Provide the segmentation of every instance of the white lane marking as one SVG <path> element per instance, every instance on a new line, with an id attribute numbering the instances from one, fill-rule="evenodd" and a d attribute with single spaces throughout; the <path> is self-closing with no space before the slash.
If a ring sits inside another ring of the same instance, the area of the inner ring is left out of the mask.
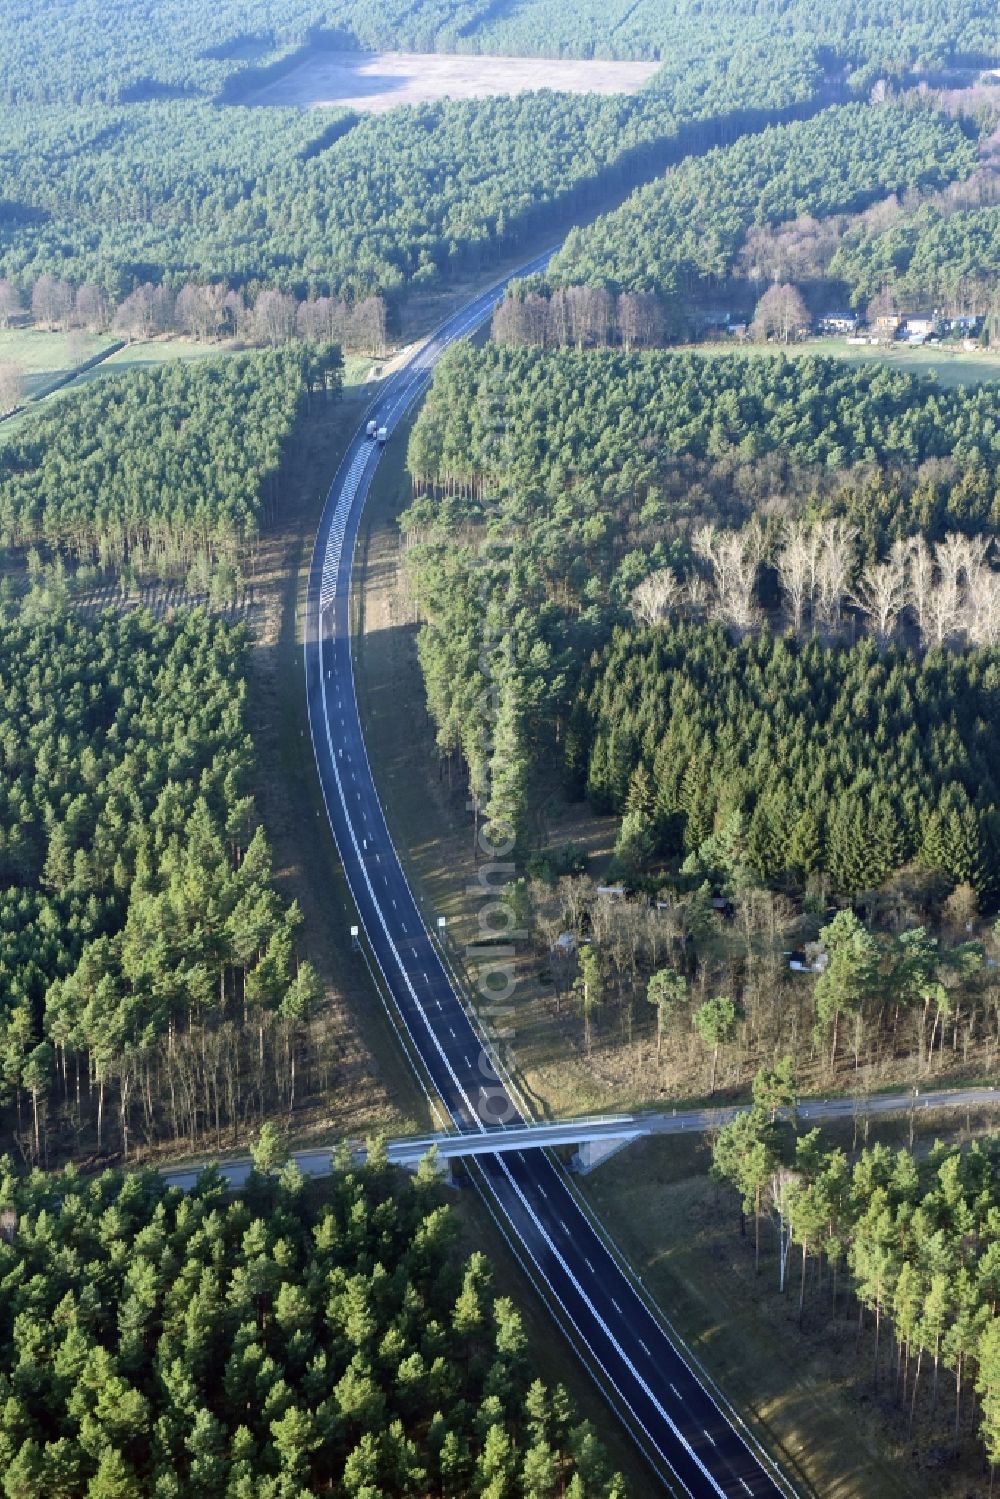
<path id="1" fill-rule="evenodd" d="M 668 1416 L 663 1412 L 665 1418 L 673 1431 L 683 1446 L 690 1452 L 693 1459 L 708 1481 L 715 1492 L 721 1495 L 723 1492 L 715 1482 L 711 1475 L 690 1448 L 689 1444 L 685 1440 L 682 1434 L 676 1431 L 676 1429 Z M 375 914 L 379 919 L 389 943 L 390 948 L 395 954 L 397 958 L 397 963 L 399 960 L 399 955 L 386 928 L 384 918 L 376 902 L 375 905 Z M 434 1042 L 437 1049 L 448 1067 L 448 1069 L 456 1083 L 460 1094 L 462 1091 L 461 1085 L 458 1081 L 453 1071 L 448 1063 L 447 1058 L 441 1050 L 440 1046 L 432 1032 L 431 1034 L 431 1038 Z M 549 1284 L 555 1296 L 569 1316 L 568 1310 L 565 1306 L 555 1289 L 548 1280 L 547 1275 L 545 1278 Z M 522 1198 L 529 1213 L 536 1222 L 538 1222 L 537 1218 L 530 1206 L 524 1198 L 523 1194 L 519 1193 Z M 355 850 L 357 846 L 354 834 L 350 824 L 350 820 L 348 819 L 347 831 L 355 845 Z M 645 1429 L 645 1423 L 640 1420 L 639 1419 L 633 1410 L 632 1414 L 638 1425 L 643 1429 Z M 321 633 L 318 642 L 321 660 L 322 660 L 323 646 L 323 638 Z M 336 766 L 334 766 L 335 778 L 338 782 L 338 791 L 340 791 L 342 805 L 344 802 L 343 793 L 339 785 L 339 777 L 336 776 Z M 473 1115 L 473 1121 L 481 1131 L 484 1127 L 482 1121 L 478 1119 Z M 403 977 L 404 981 L 410 989 L 413 995 L 412 985 L 408 985 L 407 977 L 404 970 L 403 972 Z M 673 1471 L 673 1467 L 666 1455 L 661 1453 L 663 1455 L 668 1467 Z M 660 1451 L 659 1442 L 651 1437 L 653 1444 Z M 543 1197 L 548 1196 L 540 1186 L 538 1189 Z M 539 1222 L 538 1224 L 539 1228 L 542 1233 L 546 1237 L 544 1228 Z M 608 1330 L 602 1320 L 598 1315 L 597 1320 L 601 1322 L 601 1325 L 605 1327 L 606 1333 Z M 414 993 L 413 997 L 417 1004 L 418 1009 L 420 1009 L 419 1001 L 416 1000 L 416 996 Z M 653 1395 L 653 1400 L 657 1407 L 662 1409 Z M 571 1274 L 567 1275 L 572 1284 L 574 1279 Z M 744 1486 L 748 1492 L 752 1492 L 749 1488 L 744 1482 Z M 582 1331 L 578 1328 L 577 1330 L 581 1333 L 581 1337 L 583 1337 Z M 627 1356 L 624 1362 L 628 1363 Z M 370 882 L 369 884 L 369 891 L 371 891 Z M 686 1490 L 686 1484 L 682 1485 Z M 346 814 L 346 804 L 344 808 Z M 362 869 L 362 874 L 364 874 L 363 867 Z M 329 727 L 327 730 L 329 736 Z M 570 1315 L 570 1320 L 573 1320 Z M 330 747 L 332 751 L 332 745 Z M 509 1176 L 509 1173 L 505 1173 Z M 644 1384 L 644 1388 L 647 1388 Z M 628 1403 L 626 1400 L 626 1406 Z M 503 1164 L 501 1160 L 501 1165 Z M 564 1269 L 566 1268 L 564 1264 Z M 426 1016 L 425 1019 L 426 1024 Z"/>
<path id="2" fill-rule="evenodd" d="M 569 1231 L 565 1222 L 561 1217 L 556 1221 L 558 1221 L 561 1227 L 566 1234 L 569 1235 Z"/>
<path id="3" fill-rule="evenodd" d="M 544 1224 L 513 1177 L 502 1154 L 497 1154 L 495 1160 L 530 1218 L 538 1235 L 542 1238 L 569 1282 L 584 1299 L 593 1318 L 651 1404 L 657 1410 L 673 1436 L 699 1471 L 713 1493 L 721 1499 L 726 1499 L 726 1494 L 673 1419 L 651 1386 L 636 1367 L 614 1332 L 573 1274 Z M 536 1257 L 535 1263 L 554 1297 L 591 1356 L 595 1357 L 594 1351 L 585 1334 Z M 675 1476 L 680 1478 L 663 1447 L 629 1403 L 623 1391 L 616 1385 L 620 1397 L 638 1426 L 642 1429 Z M 602 1361 L 598 1361 L 614 1383 L 612 1372 Z M 680 1480 L 689 1493 L 688 1485 Z"/>
<path id="4" fill-rule="evenodd" d="M 741 1476 L 740 1481 L 746 1492 L 752 1496 L 753 1491 L 749 1485 Z"/>
<path id="5" fill-rule="evenodd" d="M 709 1430 L 703 1428 L 703 1434 L 711 1444 L 714 1448 L 716 1445 L 715 1440 L 708 1431 Z"/>
<path id="6" fill-rule="evenodd" d="M 403 962 L 400 951 L 390 933 L 385 915 L 377 899 L 365 864 L 362 859 L 357 837 L 349 812 L 344 788 L 333 752 L 331 729 L 324 702 L 324 728 L 337 793 L 339 797 L 356 862 L 387 945 L 395 960 L 401 979 L 422 1019 L 429 1038 L 458 1093 L 470 1113 L 474 1113 L 471 1101 L 464 1089 L 421 1003 Z M 321 632 L 318 640 L 321 673 L 324 665 L 323 656 L 324 640 Z M 326 788 L 322 787 L 332 831 L 333 825 L 326 796 Z M 476 1116 L 480 1132 L 485 1132 L 486 1124 Z M 310 718 L 310 730 L 312 735 L 312 722 Z"/>
<path id="7" fill-rule="evenodd" d="M 455 1032 L 453 1028 L 449 1026 L 449 1032 L 452 1038 L 455 1039 Z"/>
<path id="8" fill-rule="evenodd" d="M 611 1303 L 615 1310 L 619 1315 L 622 1315 L 622 1310 L 618 1303 L 611 1297 Z"/>
<path id="9" fill-rule="evenodd" d="M 397 907 L 397 903 L 395 898 L 393 898 L 392 901 L 392 905 L 395 910 Z"/>
<path id="10" fill-rule="evenodd" d="M 643 1351 L 648 1357 L 652 1357 L 650 1350 L 646 1343 L 642 1339 L 638 1339 L 639 1345 Z"/>
<path id="11" fill-rule="evenodd" d="M 585 1257 L 584 1261 L 587 1266 L 588 1270 L 592 1273 L 596 1273 L 592 1264 L 590 1260 Z"/>
<path id="12" fill-rule="evenodd" d="M 683 1401 L 683 1397 L 681 1396 L 673 1383 L 670 1383 L 669 1387 L 674 1396 L 679 1400 Z"/>

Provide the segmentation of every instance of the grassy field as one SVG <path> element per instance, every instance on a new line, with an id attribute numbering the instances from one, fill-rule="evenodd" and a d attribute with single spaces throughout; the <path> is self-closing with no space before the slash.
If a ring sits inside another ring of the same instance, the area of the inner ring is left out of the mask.
<path id="1" fill-rule="evenodd" d="M 28 372 L 25 381 L 27 404 L 24 410 L 0 424 L 0 444 L 20 431 L 43 402 L 69 399 L 95 381 L 136 371 L 152 370 L 174 360 L 189 361 L 230 356 L 245 350 L 244 345 L 229 341 L 207 343 L 177 338 L 133 342 L 49 394 L 52 384 L 114 342 L 110 337 L 85 336 L 76 343 L 77 335 L 39 332 L 32 329 L 0 330 L 0 360 L 11 359 Z M 346 400 L 362 392 L 377 364 L 370 357 L 350 354 L 344 358 L 344 392 Z"/>
<path id="2" fill-rule="evenodd" d="M 35 400 L 66 374 L 113 344 L 115 340 L 111 335 L 93 335 L 75 332 L 70 334 L 47 332 L 30 328 L 0 329 L 0 361 L 15 363 L 23 372 L 25 397 Z"/>
<path id="3" fill-rule="evenodd" d="M 690 351 L 709 358 L 735 353 L 756 357 L 776 357 L 784 353 L 792 357 L 817 356 L 836 358 L 850 364 L 884 363 L 917 376 L 935 376 L 942 387 L 976 384 L 1000 380 L 1000 353 L 983 350 L 968 353 L 960 349 L 947 349 L 943 347 L 910 347 L 903 344 L 881 347 L 851 345 L 843 338 L 821 338 L 785 347 L 735 342 L 708 342 L 685 346 Z"/>
<path id="4" fill-rule="evenodd" d="M 573 93 L 634 93 L 658 70 L 658 62 L 636 62 L 388 52 L 339 52 L 322 50 L 245 99 L 246 104 L 304 108 L 341 107 L 360 113 L 379 113 L 404 105 L 414 105 L 443 98 L 462 99 L 514 94 L 546 88 Z"/>
<path id="5" fill-rule="evenodd" d="M 857 1310 L 844 1299 L 842 1316 L 834 1323 L 827 1314 L 827 1294 L 808 1296 L 803 1329 L 797 1323 L 797 1295 L 778 1295 L 775 1260 L 765 1228 L 760 1278 L 753 1277 L 753 1231 L 741 1239 L 734 1193 L 707 1181 L 710 1152 L 707 1138 L 660 1137 L 642 1141 L 580 1182 L 585 1199 L 612 1230 L 616 1241 L 666 1316 L 740 1411 L 748 1417 L 803 1493 L 822 1499 L 954 1499 L 979 1492 L 981 1456 L 974 1441 L 967 1441 L 959 1462 L 941 1462 L 951 1410 L 943 1409 L 938 1430 L 919 1421 L 913 1438 L 908 1438 L 905 1419 L 888 1391 L 873 1392 L 868 1346 L 856 1357 Z M 868 1141 L 905 1145 L 909 1124 L 903 1119 L 873 1121 Z M 955 1130 L 955 1118 L 919 1119 L 916 1149 Z M 850 1151 L 854 1143 L 850 1122 L 824 1133 L 824 1137 Z M 985 1132 L 990 1117 L 971 1117 L 958 1135 Z"/>

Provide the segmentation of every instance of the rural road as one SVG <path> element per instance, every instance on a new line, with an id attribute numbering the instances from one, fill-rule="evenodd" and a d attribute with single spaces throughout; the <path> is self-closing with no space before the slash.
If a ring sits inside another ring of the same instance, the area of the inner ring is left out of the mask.
<path id="1" fill-rule="evenodd" d="M 1000 1107 L 1000 1092 L 991 1087 L 938 1089 L 868 1095 L 864 1097 L 840 1097 L 829 1099 L 805 1099 L 798 1102 L 796 1108 L 797 1118 L 810 1124 L 869 1116 L 883 1116 L 923 1110 Z M 648 1124 L 647 1133 L 656 1134 L 704 1131 L 727 1123 L 746 1109 L 739 1106 L 620 1117 Z"/>

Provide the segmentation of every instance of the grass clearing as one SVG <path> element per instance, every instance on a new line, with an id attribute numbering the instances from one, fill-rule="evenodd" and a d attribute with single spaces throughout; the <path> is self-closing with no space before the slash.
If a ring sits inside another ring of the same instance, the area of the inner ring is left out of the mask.
<path id="1" fill-rule="evenodd" d="M 637 92 L 659 68 L 659 62 L 554 59 L 535 57 L 482 56 L 469 54 L 381 52 L 341 52 L 321 50 L 305 57 L 298 66 L 241 100 L 242 104 L 308 108 L 345 108 L 358 113 L 381 113 L 402 105 L 415 105 L 445 98 L 466 99 L 550 89 L 573 93 L 615 94 Z"/>
<path id="2" fill-rule="evenodd" d="M 0 361 L 16 364 L 23 373 L 25 397 L 31 400 L 39 399 L 57 381 L 117 342 L 111 335 L 96 335 L 75 331 L 71 333 L 49 332 L 31 327 L 0 329 Z"/>
<path id="3" fill-rule="evenodd" d="M 982 349 L 971 352 L 939 345 L 934 347 L 913 347 L 903 344 L 887 346 L 853 345 L 840 338 L 818 338 L 802 343 L 778 347 L 772 344 L 761 345 L 750 342 L 709 342 L 679 346 L 685 352 L 691 352 L 708 359 L 736 353 L 753 357 L 830 357 L 855 365 L 882 363 L 918 377 L 935 377 L 943 389 L 1000 380 L 1000 353 Z"/>
<path id="4" fill-rule="evenodd" d="M 215 357 L 221 357 L 242 351 L 243 346 L 233 342 L 201 342 L 180 338 L 133 341 L 112 355 L 100 365 L 84 373 L 74 382 L 74 386 L 82 386 L 109 373 L 135 372 L 155 369 L 168 362 L 179 361 L 187 362 Z"/>

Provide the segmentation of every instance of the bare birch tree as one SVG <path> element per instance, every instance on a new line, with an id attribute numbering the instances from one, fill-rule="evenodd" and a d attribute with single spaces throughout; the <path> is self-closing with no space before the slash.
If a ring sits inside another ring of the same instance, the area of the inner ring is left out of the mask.
<path id="1" fill-rule="evenodd" d="M 204 340 L 216 335 L 221 328 L 225 315 L 224 309 L 228 288 L 223 284 L 200 285 L 188 282 L 178 294 L 175 307 L 176 321 L 182 330 L 190 333 L 194 338 Z"/>
<path id="2" fill-rule="evenodd" d="M 840 629 L 843 602 L 854 571 L 856 530 L 839 517 L 824 519 L 817 528 L 818 548 L 816 579 L 817 585 L 815 615 L 822 629 L 833 635 Z"/>
<path id="3" fill-rule="evenodd" d="M 870 624 L 881 647 L 886 645 L 894 633 L 900 616 L 908 601 L 909 587 L 906 542 L 896 540 L 885 562 L 866 565 L 856 581 L 851 597 Z"/>
<path id="4" fill-rule="evenodd" d="M 774 334 L 784 343 L 788 343 L 793 336 L 809 326 L 809 314 L 803 299 L 796 287 L 790 284 L 779 284 L 769 288 L 758 302 L 751 328 L 752 336 L 763 341 Z"/>
<path id="5" fill-rule="evenodd" d="M 642 293 L 622 292 L 618 298 L 616 311 L 618 331 L 621 342 L 626 351 L 639 347 L 653 347 L 663 342 L 664 332 L 664 318 L 662 304 L 654 293 Z"/>
<path id="6" fill-rule="evenodd" d="M 352 310 L 345 331 L 354 347 L 377 358 L 383 357 L 386 351 L 387 321 L 387 305 L 382 297 L 375 295 L 362 299 Z"/>
<path id="7" fill-rule="evenodd" d="M 274 289 L 265 289 L 258 296 L 254 306 L 253 326 L 257 340 L 275 347 L 285 344 L 294 336 L 297 304 L 292 296 Z"/>
<path id="8" fill-rule="evenodd" d="M 23 373 L 19 365 L 12 361 L 1 361 L 0 366 L 0 415 L 5 415 L 17 409 L 23 398 Z"/>
<path id="9" fill-rule="evenodd" d="M 759 610 L 755 601 L 755 592 L 760 565 L 766 552 L 766 545 L 760 521 L 756 517 L 741 531 L 718 532 L 711 526 L 702 527 L 693 538 L 694 549 L 712 568 L 715 593 L 714 611 L 720 621 L 741 633 L 752 630 L 759 621 Z"/>
<path id="10" fill-rule="evenodd" d="M 630 599 L 629 606 L 633 614 L 640 623 L 651 626 L 666 618 L 677 609 L 684 595 L 684 586 L 672 568 L 664 568 L 643 580 L 634 590 Z"/>
<path id="11" fill-rule="evenodd" d="M 924 644 L 943 645 L 959 636 L 969 625 L 969 609 L 973 577 L 982 572 L 985 557 L 990 544 L 987 538 L 971 538 L 950 532 L 934 549 L 933 560 L 936 578 L 926 596 L 921 633 Z"/>
<path id="12" fill-rule="evenodd" d="M 994 647 L 1000 644 L 1000 574 L 988 566 L 982 564 L 969 576 L 967 590 L 966 627 L 970 642 L 979 646 Z"/>
<path id="13" fill-rule="evenodd" d="M 101 287 L 90 284 L 83 284 L 76 291 L 74 310 L 74 320 L 77 325 L 95 333 L 106 332 L 110 321 L 110 310 L 107 295 Z"/>
<path id="14" fill-rule="evenodd" d="M 781 585 L 787 597 L 795 633 L 802 634 L 807 606 L 811 613 L 815 605 L 819 548 L 819 535 L 816 527 L 802 520 L 797 520 L 786 524 L 783 544 L 778 550 L 775 561 Z"/>
<path id="15" fill-rule="evenodd" d="M 51 329 L 63 326 L 72 312 L 74 301 L 72 289 L 66 282 L 46 274 L 39 277 L 34 285 L 31 302 L 32 310 L 36 323 Z"/>
<path id="16" fill-rule="evenodd" d="M 908 541 L 908 567 L 909 601 L 922 641 L 926 646 L 929 636 L 929 601 L 934 581 L 934 571 L 933 558 L 924 536 L 914 536 Z"/>
<path id="17" fill-rule="evenodd" d="M 693 572 L 688 580 L 683 593 L 683 601 L 685 609 L 691 619 L 699 622 L 707 618 L 711 603 L 711 591 L 706 579 L 699 574 Z"/>
<path id="18" fill-rule="evenodd" d="M 4 328 L 9 327 L 13 319 L 21 315 L 23 310 L 20 296 L 16 287 L 12 282 L 4 278 L 0 278 L 0 327 Z"/>

